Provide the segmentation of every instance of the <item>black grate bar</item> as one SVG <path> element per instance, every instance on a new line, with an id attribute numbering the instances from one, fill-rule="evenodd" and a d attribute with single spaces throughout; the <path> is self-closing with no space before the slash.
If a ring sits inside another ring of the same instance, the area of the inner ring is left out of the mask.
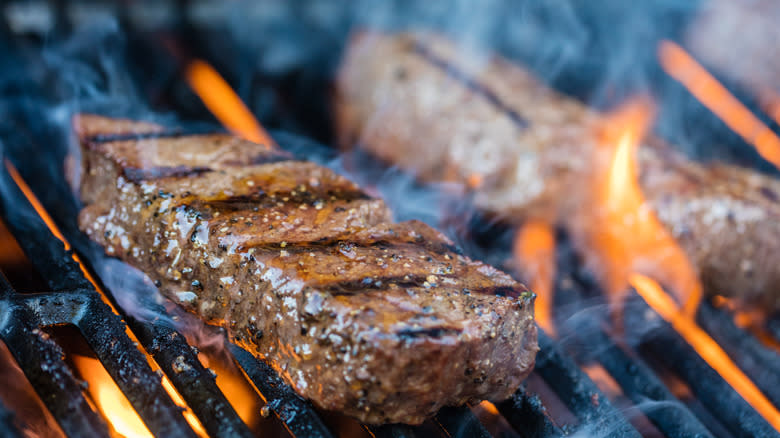
<path id="1" fill-rule="evenodd" d="M 713 436 L 691 411 L 673 395 L 653 371 L 638 357 L 630 355 L 614 341 L 612 337 L 606 333 L 602 325 L 606 322 L 598 317 L 585 316 L 570 319 L 575 327 L 565 332 L 571 336 L 570 349 L 579 362 L 585 363 L 596 360 L 620 386 L 622 391 L 640 410 L 667 438 L 708 437 Z M 574 303 L 584 303 L 583 286 L 576 281 L 569 281 L 564 288 L 559 279 L 555 295 L 563 302 Z M 559 263 L 560 266 L 574 267 L 573 261 L 567 259 L 567 263 Z M 659 405 L 645 403 L 649 400 L 665 403 Z M 564 253 L 558 257 L 567 257 Z M 566 274 L 558 278 L 567 278 Z M 571 275 L 576 278 L 576 274 Z"/>
<path id="2" fill-rule="evenodd" d="M 499 411 L 509 423 L 522 438 L 549 438 L 562 436 L 563 432 L 554 424 L 538 396 L 528 394 L 522 386 L 511 398 L 502 402 L 495 404 Z"/>
<path id="3" fill-rule="evenodd" d="M 385 425 L 380 425 L 376 426 L 372 425 L 364 425 L 364 428 L 375 438 L 413 438 L 417 436 L 413 427 L 411 426 L 400 424 L 389 424 Z"/>
<path id="4" fill-rule="evenodd" d="M 251 436 L 251 432 L 217 386 L 213 375 L 204 368 L 182 336 L 171 328 L 143 323 L 129 317 L 135 335 L 152 355 L 193 411 L 209 434 L 216 437 Z M 119 343 L 135 352 L 139 351 L 124 334 L 122 321 L 96 296 L 89 306 L 96 306 L 99 314 L 89 313 L 89 317 L 77 323 L 95 352 L 102 350 L 113 359 L 101 357 L 104 365 L 152 431 L 157 434 L 147 421 L 159 422 L 159 434 L 169 434 L 167 427 L 189 427 L 181 414 L 181 409 L 172 402 L 162 402 L 161 396 L 170 399 L 159 381 L 159 376 L 151 371 L 145 359 L 140 353 L 131 358 L 120 350 L 106 349 L 106 343 L 89 341 L 93 338 L 85 332 L 114 344 Z M 85 277 L 60 240 L 53 237 L 41 219 L 30 210 L 22 207 L 29 204 L 20 191 L 16 190 L 16 217 L 8 217 L 7 224 L 20 237 L 19 242 L 37 270 L 44 276 L 51 287 L 63 292 L 72 288 L 94 290 L 93 286 Z M 44 312 L 43 326 L 74 319 L 83 303 L 59 297 L 55 306 L 36 306 Z M 113 319 L 121 328 L 121 334 L 107 335 L 99 330 L 107 319 Z M 129 365 L 132 372 L 120 371 L 110 365 L 114 359 L 139 364 L 142 368 Z M 156 379 L 155 383 L 140 387 L 155 388 L 155 395 L 140 393 L 133 382 L 145 381 Z M 16 226 L 19 219 L 25 215 L 29 217 L 23 227 Z M 121 374 L 124 378 L 126 382 L 124 387 L 117 378 Z M 4 213 L 8 216 L 11 209 L 6 207 Z M 171 416 L 182 419 L 173 421 Z"/>
<path id="5" fill-rule="evenodd" d="M 539 342 L 540 350 L 537 356 L 535 370 L 556 393 L 567 407 L 576 415 L 581 424 L 579 428 L 592 435 L 598 434 L 603 437 L 640 437 L 639 433 L 635 430 L 622 414 L 613 407 L 606 397 L 577 365 L 559 349 L 555 342 L 540 329 L 539 334 Z"/>
<path id="6" fill-rule="evenodd" d="M 194 437 L 195 435 L 182 415 L 182 409 L 175 404 L 160 383 L 160 375 L 151 370 L 145 358 L 124 332 L 124 325 L 119 316 L 113 313 L 95 291 L 74 291 L 66 293 L 49 293 L 16 295 L 11 299 L 27 310 L 34 327 L 41 327 L 62 324 L 74 324 L 79 328 L 85 339 L 114 381 L 130 402 L 151 432 L 157 436 Z M 37 318 L 38 310 L 43 318 Z"/>
<path id="7" fill-rule="evenodd" d="M 109 433 L 108 425 L 92 408 L 84 396 L 81 385 L 63 359 L 64 355 L 60 347 L 35 325 L 33 311 L 7 298 L 0 301 L 3 317 L 0 323 L 0 336 L 39 396 L 67 436 L 104 437 Z M 3 278 L 0 282 L 0 289 L 7 293 L 10 289 Z"/>
<path id="8" fill-rule="evenodd" d="M 282 380 L 269 364 L 261 360 L 256 359 L 252 354 L 240 347 L 230 343 L 229 348 L 237 362 L 248 376 L 265 400 L 267 407 L 271 409 L 286 426 L 291 434 L 298 437 L 324 438 L 333 436 L 309 402 L 300 397 L 293 389 Z"/>
<path id="9" fill-rule="evenodd" d="M 73 294 L 73 290 L 81 291 L 80 296 L 89 308 L 89 318 L 67 319 L 58 322 L 76 324 L 111 376 L 131 403 L 152 433 L 158 436 L 196 436 L 182 415 L 182 409 L 176 405 L 161 385 L 160 376 L 151 369 L 144 356 L 126 335 L 124 323 L 102 301 L 92 285 L 83 275 L 80 268 L 62 242 L 54 236 L 15 184 L 11 183 L 6 192 L 10 199 L 4 199 L 2 213 L 10 230 L 16 235 L 19 243 L 33 265 L 57 291 L 67 295 Z M 3 171 L 3 179 L 10 181 L 8 173 Z M 70 291 L 62 288 L 78 286 Z"/>
<path id="10" fill-rule="evenodd" d="M 93 288 L 86 278 L 78 265 L 72 258 L 72 251 L 66 251 L 64 243 L 54 236 L 10 176 L 4 162 L 0 167 L 0 186 L 3 190 L 0 200 L 0 213 L 4 218 L 6 224 L 38 272 L 42 275 L 53 292 L 87 289 Z"/>
<path id="11" fill-rule="evenodd" d="M 701 327 L 705 329 L 729 355 L 742 370 L 748 375 L 775 406 L 780 406 L 780 354 L 766 347 L 754 336 L 736 326 L 732 318 L 726 311 L 714 308 L 709 302 L 703 301 L 699 307 L 697 317 L 697 321 Z"/>
<path id="12" fill-rule="evenodd" d="M 128 316 L 127 322 L 133 332 L 166 374 L 211 437 L 249 437 L 254 436 L 248 426 L 243 422 L 217 385 L 215 376 L 203 366 L 197 356 L 197 352 L 192 349 L 181 334 L 169 327 L 144 323 Z M 160 309 L 161 315 L 165 311 Z"/>
<path id="13" fill-rule="evenodd" d="M 625 351 L 613 342 L 603 330 L 583 328 L 582 332 L 586 332 L 588 339 L 584 339 L 575 332 L 574 337 L 584 345 L 597 346 L 597 360 L 618 383 L 622 390 L 651 422 L 668 438 L 687 438 L 691 437 L 706 438 L 713 436 L 687 407 L 674 396 L 648 366 L 641 359 L 629 356 Z M 665 403 L 659 405 L 645 403 L 649 400 Z"/>
<path id="14" fill-rule="evenodd" d="M 780 315 L 775 315 L 771 318 L 770 318 L 766 325 L 766 327 L 771 335 L 775 341 L 780 342 Z"/>
<path id="15" fill-rule="evenodd" d="M 10 438 L 23 438 L 24 436 L 20 430 L 17 427 L 15 423 L 15 414 L 6 407 L 4 403 L 0 399 L 0 436 Z"/>
<path id="16" fill-rule="evenodd" d="M 490 434 L 467 406 L 460 406 L 458 407 L 445 407 L 440 410 L 434 418 L 434 422 L 443 430 L 448 437 L 462 437 L 491 438 Z"/>
<path id="17" fill-rule="evenodd" d="M 685 381 L 700 402 L 736 437 L 775 437 L 780 436 L 748 403 L 699 356 L 676 331 L 650 308 L 636 293 L 632 292 L 626 315 L 626 326 L 628 330 L 632 328 L 644 331 L 637 334 L 639 341 L 638 346 L 640 353 L 663 360 L 663 364 Z M 647 315 L 655 315 L 652 320 L 647 320 Z"/>
<path id="18" fill-rule="evenodd" d="M 195 433 L 182 414 L 183 409 L 175 404 L 161 383 L 161 375 L 154 372 L 149 365 L 146 358 L 124 332 L 125 323 L 100 298 L 98 294 L 93 292 L 85 310 L 90 317 L 80 319 L 77 324 L 88 343 L 118 386 L 130 402 L 154 436 L 196 437 Z"/>

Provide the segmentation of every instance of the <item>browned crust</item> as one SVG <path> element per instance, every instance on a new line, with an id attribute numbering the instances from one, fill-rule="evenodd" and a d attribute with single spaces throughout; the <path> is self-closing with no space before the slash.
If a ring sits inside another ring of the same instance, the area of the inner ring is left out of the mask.
<path id="1" fill-rule="evenodd" d="M 487 398 L 499 400 L 511 395 L 532 368 L 537 347 L 532 295 L 505 274 L 461 255 L 443 235 L 419 222 L 392 223 L 384 202 L 366 196 L 353 183 L 323 167 L 308 162 L 255 159 L 280 155 L 259 145 L 223 136 L 194 136 L 99 142 L 83 136 L 84 170 L 80 194 L 86 205 L 79 216 L 80 229 L 114 255 L 142 270 L 159 284 L 162 293 L 210 322 L 225 325 L 232 340 L 267 359 L 296 390 L 322 408 L 341 411 L 369 423 L 399 422 L 418 423 L 444 406 Z M 82 128 L 79 132 L 119 131 L 100 119 L 99 128 Z M 159 169 L 205 169 L 201 171 L 163 171 Z"/>

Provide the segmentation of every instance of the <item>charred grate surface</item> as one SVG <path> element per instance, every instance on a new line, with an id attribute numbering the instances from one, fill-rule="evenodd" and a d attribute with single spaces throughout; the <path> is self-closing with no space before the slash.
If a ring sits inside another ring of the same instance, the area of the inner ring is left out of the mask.
<path id="1" fill-rule="evenodd" d="M 654 330 L 636 335 L 639 339 L 639 350 L 642 355 L 653 358 L 662 358 L 664 364 L 675 374 L 682 378 L 700 401 L 723 425 L 734 437 L 769 437 L 780 436 L 776 430 L 756 411 L 724 380 L 702 359 L 668 323 L 656 316 L 657 320 L 652 322 L 657 326 Z M 646 327 L 648 322 L 644 315 L 656 315 L 644 301 L 634 293 L 630 300 L 626 313 L 626 327 L 638 327 L 641 323 Z"/>
<path id="2" fill-rule="evenodd" d="M 605 321 L 585 315 L 585 317 L 571 319 L 576 328 L 565 332 L 573 337 L 570 342 L 575 358 L 581 363 L 591 363 L 596 360 L 620 386 L 622 391 L 665 436 L 671 438 L 699 437 L 704 438 L 713 436 L 691 411 L 671 393 L 651 368 L 635 355 L 630 355 L 623 346 L 618 345 L 605 330 Z M 558 300 L 568 303 L 584 303 L 588 290 L 597 290 L 599 286 L 575 271 L 578 263 L 567 236 L 557 236 L 561 243 L 556 254 L 556 263 L 560 272 L 556 279 L 555 293 Z M 651 404 L 647 401 L 660 402 Z"/>
<path id="3" fill-rule="evenodd" d="M 333 436 L 309 403 L 296 394 L 293 389 L 282 380 L 269 364 L 256 358 L 244 349 L 231 344 L 229 348 L 234 357 L 266 400 L 268 408 L 272 410 L 284 423 L 290 432 L 297 437 L 327 438 Z"/>
<path id="4" fill-rule="evenodd" d="M 551 387 L 581 422 L 583 431 L 587 435 L 596 435 L 606 437 L 640 437 L 638 433 L 622 414 L 613 407 L 606 397 L 584 373 L 571 358 L 565 355 L 550 337 L 540 330 L 539 335 L 539 342 L 540 350 L 537 357 L 536 371 Z"/>
<path id="5" fill-rule="evenodd" d="M 714 307 L 708 302 L 703 302 L 698 309 L 697 321 L 718 343 L 744 372 L 748 375 L 775 406 L 780 406 L 780 355 L 777 351 L 768 349 L 755 337 L 748 332 L 737 327 L 732 317 L 722 310 Z"/>
<path id="6" fill-rule="evenodd" d="M 76 291 L 68 293 L 15 294 L 4 280 L 0 285 L 4 295 L 0 303 L 7 315 L 0 329 L 0 335 L 38 393 L 68 436 L 107 436 L 109 427 L 92 409 L 82 394 L 82 387 L 63 360 L 63 352 L 40 328 L 56 325 L 71 324 L 79 328 L 88 343 L 102 363 L 117 365 L 105 368 L 142 418 L 153 434 L 180 437 L 196 436 L 183 417 L 180 408 L 174 404 L 160 383 L 160 376 L 152 371 L 143 356 L 124 333 L 124 327 L 120 320 L 100 298 L 96 292 Z M 92 324 L 92 320 L 103 320 L 105 324 Z"/>
<path id="7" fill-rule="evenodd" d="M 544 406 L 538 396 L 530 395 L 525 392 L 525 388 L 521 387 L 511 398 L 496 405 L 499 411 L 516 430 L 521 431 L 521 436 L 528 438 L 559 437 L 565 435 L 553 422 Z M 535 421 L 528 421 L 532 419 Z"/>

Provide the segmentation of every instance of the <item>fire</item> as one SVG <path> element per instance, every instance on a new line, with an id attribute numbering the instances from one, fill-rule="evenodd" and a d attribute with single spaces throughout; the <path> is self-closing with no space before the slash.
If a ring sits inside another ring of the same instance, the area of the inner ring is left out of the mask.
<path id="1" fill-rule="evenodd" d="M 77 355 L 72 355 L 73 362 L 80 374 L 88 383 L 87 391 L 91 397 L 99 411 L 118 435 L 125 437 L 149 437 L 153 436 L 136 412 L 130 403 L 105 370 L 98 359 Z"/>
<path id="2" fill-rule="evenodd" d="M 201 99 L 206 106 L 223 125 L 232 132 L 250 141 L 272 147 L 274 142 L 232 88 L 212 66 L 200 60 L 195 60 L 190 63 L 185 72 L 187 80 L 190 86 Z"/>
<path id="3" fill-rule="evenodd" d="M 45 209 L 40 201 L 26 182 L 21 176 L 18 171 L 8 159 L 4 159 L 4 163 L 9 174 L 28 201 L 53 235 L 63 243 L 65 251 L 71 251 L 71 246 L 58 227 L 52 218 Z M 75 252 L 71 254 L 72 259 L 77 263 L 85 278 L 99 290 L 97 283 Z M 116 311 L 109 301 L 108 303 L 114 311 Z"/>
<path id="4" fill-rule="evenodd" d="M 685 304 L 685 314 L 694 315 L 703 292 L 696 270 L 675 240 L 658 220 L 646 203 L 639 184 L 637 154 L 639 145 L 652 120 L 653 108 L 648 100 L 638 99 L 627 104 L 607 118 L 604 136 L 600 144 L 604 158 L 608 158 L 605 172 L 596 172 L 594 210 L 594 216 L 585 221 L 586 230 L 578 229 L 580 238 L 585 240 L 583 247 L 593 249 L 588 255 L 590 263 L 599 275 L 612 304 L 619 304 L 627 289 L 629 274 L 639 272 L 659 278 L 672 287 L 680 301 Z"/>
<path id="5" fill-rule="evenodd" d="M 745 139 L 749 143 L 753 145 L 762 157 L 780 169 L 780 138 L 749 110 L 692 57 L 683 48 L 671 41 L 662 41 L 659 47 L 659 57 L 662 68 L 685 87 L 703 104 L 719 117 L 730 128 Z M 772 114 L 780 121 L 780 110 Z"/>
<path id="6" fill-rule="evenodd" d="M 639 274 L 632 274 L 629 281 L 643 299 L 686 340 L 703 359 L 739 393 L 773 427 L 780 432 L 780 413 L 753 382 L 743 373 L 720 346 L 703 330 L 696 323 L 690 316 L 680 311 L 674 302 L 653 279 Z"/>
<path id="7" fill-rule="evenodd" d="M 200 437 L 205 438 L 209 437 L 203 426 L 192 411 L 187 406 L 184 400 L 167 377 L 168 376 L 163 375 L 161 383 L 163 387 L 168 393 L 175 404 L 183 409 L 182 414 L 195 433 Z"/>
<path id="8" fill-rule="evenodd" d="M 216 373 L 216 384 L 236 411 L 239 416 L 245 423 L 251 427 L 260 419 L 258 417 L 261 410 L 261 401 L 257 393 L 242 372 L 232 361 L 228 363 L 225 359 L 201 351 L 198 356 L 202 364 Z"/>
<path id="9" fill-rule="evenodd" d="M 485 400 L 482 400 L 478 405 L 484 409 L 484 410 L 490 414 L 495 416 L 500 415 L 499 411 L 495 405 L 489 401 Z"/>
<path id="10" fill-rule="evenodd" d="M 553 280 L 555 275 L 555 237 L 551 226 L 545 222 L 532 220 L 525 223 L 518 232 L 515 238 L 513 249 L 514 259 L 518 266 L 523 272 L 523 277 L 530 279 L 531 290 L 536 293 L 537 297 L 535 304 L 535 317 L 538 324 L 551 336 L 555 336 L 556 332 L 552 315 L 554 296 Z"/>
<path id="11" fill-rule="evenodd" d="M 748 331 L 754 335 L 764 346 L 780 352 L 780 342 L 767 331 L 766 326 L 768 315 L 763 309 L 742 309 L 739 304 L 733 299 L 717 295 L 712 298 L 712 304 L 719 308 L 723 308 L 729 311 L 733 316 L 733 320 L 735 325 L 740 328 Z"/>

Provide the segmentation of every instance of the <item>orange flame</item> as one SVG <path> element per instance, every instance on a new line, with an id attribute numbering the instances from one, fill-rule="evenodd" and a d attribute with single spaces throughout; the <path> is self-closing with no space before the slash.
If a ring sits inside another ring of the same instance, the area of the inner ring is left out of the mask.
<path id="1" fill-rule="evenodd" d="M 265 145 L 270 148 L 274 146 L 274 142 L 232 88 L 212 66 L 200 60 L 194 60 L 188 66 L 185 73 L 186 78 L 190 86 L 201 99 L 206 106 L 223 125 L 233 133 L 253 142 Z"/>
<path id="2" fill-rule="evenodd" d="M 225 396 L 228 401 L 234 408 L 239 416 L 245 423 L 251 427 L 255 425 L 259 418 L 262 403 L 258 394 L 239 368 L 233 362 L 227 363 L 219 357 L 212 356 L 202 350 L 198 355 L 202 364 L 216 373 L 216 384 Z"/>
<path id="3" fill-rule="evenodd" d="M 71 246 L 57 226 L 53 219 L 48 213 L 27 183 L 21 176 L 18 171 L 8 159 L 4 159 L 4 163 L 9 174 L 28 201 L 53 235 L 63 243 L 65 251 L 71 251 Z M 71 257 L 78 265 L 86 279 L 98 290 L 98 284 L 75 253 L 71 253 Z M 114 311 L 116 311 L 110 303 L 108 303 Z"/>
<path id="4" fill-rule="evenodd" d="M 745 139 L 749 143 L 753 145 L 762 157 L 780 169 L 780 139 L 759 119 L 751 112 L 679 45 L 670 41 L 661 41 L 659 48 L 659 57 L 662 68 L 685 87 L 703 104 L 719 117 L 730 128 Z M 780 114 L 776 114 L 779 121 Z"/>
<path id="5" fill-rule="evenodd" d="M 629 103 L 608 118 L 603 141 L 601 145 L 606 157 L 610 157 L 605 177 L 600 176 L 603 172 L 597 172 L 594 217 L 586 221 L 585 240 L 594 251 L 588 255 L 590 263 L 599 275 L 613 305 L 620 303 L 628 285 L 628 277 L 633 272 L 641 272 L 661 279 L 672 287 L 681 302 L 685 303 L 685 312 L 691 315 L 695 313 L 702 294 L 702 288 L 695 269 L 681 248 L 648 207 L 639 185 L 637 153 L 640 142 L 652 119 L 653 107 L 648 100 L 639 99 Z"/>
<path id="6" fill-rule="evenodd" d="M 495 405 L 489 401 L 485 400 L 482 400 L 478 405 L 484 409 L 484 410 L 490 414 L 495 416 L 500 415 L 499 411 Z"/>
<path id="7" fill-rule="evenodd" d="M 759 389 L 737 366 L 720 346 L 704 331 L 696 324 L 693 318 L 679 311 L 675 303 L 653 279 L 639 274 L 632 274 L 629 281 L 643 299 L 685 339 L 687 343 L 755 409 L 773 427 L 780 432 L 780 413 Z"/>
<path id="8" fill-rule="evenodd" d="M 112 427 L 117 434 L 126 437 L 149 437 L 153 436 L 122 392 L 113 381 L 97 359 L 76 355 L 72 355 L 73 361 L 80 374 L 88 383 L 87 390 L 99 411 Z"/>
<path id="9" fill-rule="evenodd" d="M 780 342 L 768 332 L 766 325 L 768 315 L 764 309 L 741 309 L 739 304 L 732 298 L 728 298 L 718 295 L 712 297 L 712 302 L 715 307 L 722 308 L 732 313 L 734 324 L 738 327 L 748 331 L 760 341 L 765 347 L 773 349 L 780 353 Z"/>
<path id="10" fill-rule="evenodd" d="M 113 424 L 112 417 L 117 417 L 119 422 L 127 422 L 135 431 L 134 420 L 121 413 L 114 413 L 117 409 L 124 410 L 122 400 L 129 406 L 127 400 L 97 360 L 82 357 L 81 367 L 77 361 L 76 364 L 90 383 L 94 383 L 101 393 L 111 395 L 102 397 L 98 394 L 94 395 L 99 405 L 101 400 L 119 400 L 119 404 L 112 402 L 106 402 L 102 411 L 103 415 Z M 10 161 L 6 159 L 5 164 L 9 174 L 25 197 L 48 228 L 54 237 L 62 242 L 66 251 L 70 251 L 72 247 L 35 194 Z M 167 378 L 163 376 L 162 385 L 177 405 L 186 409 L 183 414 L 196 433 L 200 436 L 206 436 L 205 431 L 199 421 L 187 407 L 184 401 Z M 111 308 L 114 313 L 119 313 L 108 298 L 107 300 L 105 293 L 75 252 L 70 255 L 77 264 L 85 277 L 101 295 L 104 302 Z M 141 349 L 154 369 L 158 368 L 153 358 Z M 137 339 L 126 326 L 125 333 L 137 344 Z M 137 435 L 131 434 L 125 436 L 151 436 L 146 429 L 146 434 Z M 119 391 L 120 397 L 115 396 L 115 391 Z M 137 415 L 133 409 L 132 414 Z"/>
<path id="11" fill-rule="evenodd" d="M 555 273 L 555 261 L 554 257 L 555 237 L 551 226 L 545 222 L 532 220 L 525 223 L 518 232 L 515 238 L 513 249 L 514 259 L 518 268 L 523 271 L 522 277 L 530 279 L 531 290 L 535 292 L 537 296 L 535 303 L 535 317 L 538 324 L 551 336 L 555 336 L 556 332 L 552 315 L 554 296 L 553 280 Z"/>

